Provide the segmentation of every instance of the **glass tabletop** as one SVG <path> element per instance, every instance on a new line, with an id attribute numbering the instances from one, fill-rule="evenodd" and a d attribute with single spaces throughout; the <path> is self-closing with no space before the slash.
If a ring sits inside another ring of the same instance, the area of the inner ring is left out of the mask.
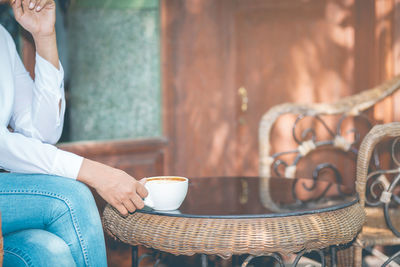
<path id="1" fill-rule="evenodd" d="M 358 201 L 358 197 L 353 189 L 329 181 L 308 179 L 304 178 L 291 179 L 279 177 L 266 178 L 256 177 L 204 177 L 200 178 L 189 178 L 189 185 L 187 195 L 179 210 L 171 211 L 159 211 L 146 207 L 136 212 L 167 216 L 199 218 L 251 218 L 278 217 L 311 214 L 341 209 L 352 205 Z"/>

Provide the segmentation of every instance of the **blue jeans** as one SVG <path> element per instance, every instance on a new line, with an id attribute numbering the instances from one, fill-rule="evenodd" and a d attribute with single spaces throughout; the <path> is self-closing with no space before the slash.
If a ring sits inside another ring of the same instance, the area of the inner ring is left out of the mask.
<path id="1" fill-rule="evenodd" d="M 58 266 L 72 267 L 77 266 L 89 266 L 98 267 L 107 266 L 104 237 L 101 223 L 97 208 L 90 190 L 82 183 L 71 179 L 55 176 L 31 174 L 0 173 L 0 209 L 2 221 L 2 229 L 4 237 L 4 267 L 35 266 L 35 267 Z"/>

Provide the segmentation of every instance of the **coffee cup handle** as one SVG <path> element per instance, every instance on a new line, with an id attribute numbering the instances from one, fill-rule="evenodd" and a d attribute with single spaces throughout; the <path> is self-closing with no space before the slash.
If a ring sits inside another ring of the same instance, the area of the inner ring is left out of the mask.
<path id="1" fill-rule="evenodd" d="M 149 196 L 145 198 L 144 201 L 145 206 L 147 206 L 151 208 L 154 208 L 154 206 L 153 202 Z"/>
<path id="2" fill-rule="evenodd" d="M 150 193 L 150 191 L 149 194 L 144 200 L 145 207 L 146 206 L 152 208 L 154 208 L 154 204 L 152 200 L 151 201 Z M 147 184 L 144 185 L 147 190 L 149 191 L 149 190 L 147 186 L 145 185 Z"/>

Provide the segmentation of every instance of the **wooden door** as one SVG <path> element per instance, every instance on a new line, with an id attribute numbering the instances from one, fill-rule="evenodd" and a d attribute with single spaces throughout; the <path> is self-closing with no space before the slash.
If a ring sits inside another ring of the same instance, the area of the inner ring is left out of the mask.
<path id="1" fill-rule="evenodd" d="M 300 102 L 307 103 L 336 100 L 343 96 L 355 93 L 353 84 L 354 48 L 354 22 L 353 15 L 354 5 L 348 1 L 311 0 L 307 1 L 294 1 L 290 0 L 276 1 L 247 1 L 237 0 L 233 17 L 233 22 L 235 26 L 235 44 L 236 66 L 235 78 L 237 87 L 242 86 L 246 89 L 249 98 L 247 110 L 241 114 L 243 123 L 238 125 L 239 138 L 238 147 L 239 156 L 243 159 L 240 169 L 243 174 L 252 175 L 258 174 L 258 125 L 263 114 L 274 105 L 285 102 Z M 291 140 L 292 123 L 277 124 L 279 128 L 274 134 L 282 137 L 274 139 L 274 146 L 280 151 L 287 150 L 295 146 L 286 142 Z"/>
<path id="2" fill-rule="evenodd" d="M 383 18 L 394 25 L 396 18 L 395 13 L 386 13 L 381 10 L 394 9 L 394 2 L 383 6 L 382 1 L 362 0 L 222 0 L 162 0 L 162 34 L 164 113 L 164 131 L 170 142 L 167 164 L 167 173 L 191 176 L 222 175 L 258 175 L 258 124 L 262 115 L 272 106 L 285 102 L 330 102 L 372 87 L 393 74 L 387 66 L 393 44 L 387 46 L 383 41 L 394 37 L 383 35 L 377 39 L 374 35 L 379 25 L 374 21 L 379 18 L 379 10 L 387 15 Z M 290 128 L 282 127 L 278 134 L 284 141 L 290 133 Z M 285 146 L 284 142 L 277 144 Z"/>

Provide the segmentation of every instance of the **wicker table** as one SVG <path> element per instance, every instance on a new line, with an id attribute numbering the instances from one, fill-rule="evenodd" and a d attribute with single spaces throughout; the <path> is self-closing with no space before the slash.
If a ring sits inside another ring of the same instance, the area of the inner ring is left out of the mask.
<path id="1" fill-rule="evenodd" d="M 166 212 L 157 211 L 146 208 L 124 217 L 120 216 L 118 212 L 110 206 L 106 207 L 103 216 L 104 227 L 108 233 L 122 241 L 133 246 L 132 266 L 138 266 L 137 249 L 138 245 L 177 255 L 192 255 L 197 254 L 218 255 L 225 259 L 235 255 L 249 254 L 249 258 L 241 265 L 245 266 L 256 256 L 270 256 L 276 259 L 283 267 L 281 255 L 296 253 L 295 266 L 303 254 L 310 251 L 318 251 L 323 266 L 325 263 L 325 251 L 330 251 L 331 265 L 335 265 L 336 251 L 334 246 L 351 242 L 361 228 L 365 217 L 364 213 L 353 190 L 325 181 L 316 181 L 308 179 L 262 178 L 256 177 L 190 178 L 188 196 L 178 211 Z M 260 183 L 269 184 L 267 193 L 264 186 L 260 192 Z M 272 201 L 271 208 L 265 205 L 265 199 Z"/>

